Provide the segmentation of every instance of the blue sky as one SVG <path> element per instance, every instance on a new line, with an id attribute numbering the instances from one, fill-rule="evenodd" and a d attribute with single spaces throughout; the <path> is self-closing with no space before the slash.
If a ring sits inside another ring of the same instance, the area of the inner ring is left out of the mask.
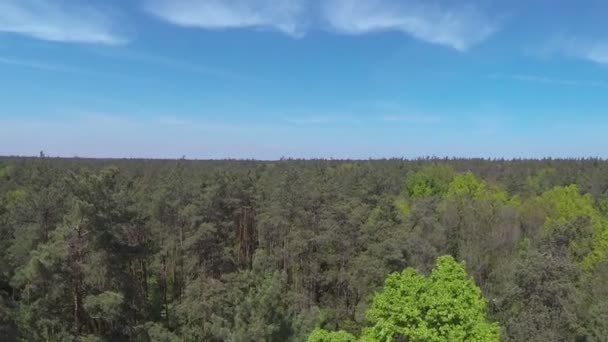
<path id="1" fill-rule="evenodd" d="M 0 155 L 35 155 L 41 150 L 53 156 L 188 158 L 242 158 L 275 159 L 282 157 L 370 158 L 434 156 L 485 157 L 608 157 L 608 29 L 606 25 L 607 1 L 489 0 L 125 0 L 1 0 L 0 7 Z"/>

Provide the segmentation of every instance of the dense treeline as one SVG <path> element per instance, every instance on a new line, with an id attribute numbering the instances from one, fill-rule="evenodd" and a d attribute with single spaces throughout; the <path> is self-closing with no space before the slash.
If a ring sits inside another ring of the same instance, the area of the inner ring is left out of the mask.
<path id="1" fill-rule="evenodd" d="M 441 256 L 449 255 L 462 263 L 483 294 L 489 327 L 497 327 L 503 341 L 603 341 L 608 332 L 608 162 L 601 160 L 515 160 L 447 159 L 355 161 L 309 160 L 286 160 L 275 162 L 235 161 L 169 161 L 56 159 L 40 157 L 0 159 L 0 336 L 3 341 L 305 341 L 312 332 L 318 336 L 334 331 L 345 336 L 363 336 L 373 329 L 374 319 L 388 319 L 375 308 L 402 273 L 424 285 L 426 275 L 432 279 Z"/>

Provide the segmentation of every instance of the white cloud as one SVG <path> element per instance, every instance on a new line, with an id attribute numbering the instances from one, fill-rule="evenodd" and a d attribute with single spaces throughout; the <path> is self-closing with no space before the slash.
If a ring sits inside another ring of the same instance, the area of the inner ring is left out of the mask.
<path id="1" fill-rule="evenodd" d="M 496 73 L 489 75 L 489 77 L 495 79 L 511 80 L 524 82 L 544 84 L 553 85 L 565 86 L 582 87 L 604 87 L 608 85 L 606 82 L 590 80 L 581 80 L 565 79 L 548 77 L 536 75 L 524 74 L 506 74 Z"/>
<path id="2" fill-rule="evenodd" d="M 574 54 L 578 54 L 579 57 L 583 58 L 596 63 L 603 64 L 608 64 L 608 43 L 604 42 L 596 42 L 587 44 L 580 47 L 578 51 L 573 51 Z"/>
<path id="3" fill-rule="evenodd" d="M 600 64 L 608 65 L 608 41 L 604 40 L 576 37 L 569 37 L 559 36 L 549 41 L 539 52 L 542 55 L 546 55 L 559 54 L 584 60 Z"/>
<path id="4" fill-rule="evenodd" d="M 12 58 L 0 56 L 0 65 L 5 65 L 23 68 L 33 69 L 51 72 L 66 73 L 98 77 L 105 77 L 121 79 L 133 79 L 133 77 L 129 75 L 102 71 L 98 71 L 91 69 L 86 69 L 71 65 L 50 63 L 42 61 L 30 60 L 19 58 Z"/>
<path id="5" fill-rule="evenodd" d="M 360 114 L 360 115 L 351 114 L 347 115 L 334 115 L 328 114 L 329 115 L 294 116 L 285 118 L 284 121 L 290 124 L 297 125 L 313 125 L 317 126 L 328 125 L 351 125 L 374 124 L 437 124 L 441 122 L 441 118 L 438 116 L 427 115 L 409 114 L 372 115 L 367 114 L 367 115 Z"/>
<path id="6" fill-rule="evenodd" d="M 608 45 L 604 45 L 600 46 L 596 46 L 589 51 L 588 50 L 587 56 L 589 59 L 595 62 L 603 64 L 608 64 Z"/>
<path id="7" fill-rule="evenodd" d="M 303 115 L 292 116 L 284 118 L 284 121 L 290 124 L 297 125 L 324 125 L 343 124 L 347 125 L 352 124 L 358 124 L 362 121 L 350 115 L 337 114 L 339 115 L 327 114 L 325 115 L 311 115 L 309 116 Z"/>
<path id="8" fill-rule="evenodd" d="M 399 31 L 426 42 L 450 47 L 459 51 L 464 51 L 476 44 L 482 42 L 498 30 L 498 25 L 472 5 L 444 6 L 435 1 L 411 0 L 398 1 L 380 0 L 327 0 L 322 7 L 323 15 L 333 30 L 341 33 L 355 35 L 378 31 Z"/>
<path id="9" fill-rule="evenodd" d="M 72 67 L 61 65 L 56 65 L 43 62 L 25 60 L 21 59 L 10 58 L 0 57 L 0 64 L 3 64 L 13 66 L 22 67 L 41 70 L 59 72 L 80 72 Z"/>
<path id="10" fill-rule="evenodd" d="M 473 5 L 458 4 L 450 6 L 442 5 L 442 0 L 406 0 L 400 1 L 380 0 L 209 0 L 144 0 L 146 11 L 170 23 L 186 27 L 197 27 L 205 29 L 255 28 L 273 29 L 296 37 L 302 36 L 312 24 L 322 24 L 324 29 L 340 33 L 356 35 L 377 31 L 399 31 L 426 42 L 450 47 L 459 51 L 464 51 L 486 39 L 498 30 L 498 24 Z"/>
<path id="11" fill-rule="evenodd" d="M 131 50 L 111 50 L 101 49 L 97 52 L 103 56 L 128 60 L 139 63 L 151 64 L 166 67 L 173 69 L 186 71 L 187 72 L 220 78 L 238 80 L 252 80 L 246 76 L 229 70 L 202 64 L 195 64 L 182 60 L 170 58 L 159 55 L 152 55 Z"/>
<path id="12" fill-rule="evenodd" d="M 386 115 L 382 117 L 382 121 L 390 123 L 400 123 L 421 124 L 436 124 L 441 122 L 441 118 L 437 116 L 419 115 Z"/>
<path id="13" fill-rule="evenodd" d="M 19 34 L 42 40 L 64 42 L 90 43 L 112 45 L 118 45 L 126 43 L 127 39 L 115 30 L 116 24 L 109 13 L 87 5 L 74 5 L 74 1 L 70 2 L 59 0 L 1 0 L 0 5 L 0 32 Z"/>
<path id="14" fill-rule="evenodd" d="M 299 36 L 303 34 L 304 30 L 302 19 L 302 14 L 305 8 L 302 0 L 147 0 L 145 7 L 148 12 L 168 22 L 185 27 L 198 27 L 208 29 L 220 29 L 252 27 L 257 28 L 267 28 L 277 30 L 292 36 Z"/>

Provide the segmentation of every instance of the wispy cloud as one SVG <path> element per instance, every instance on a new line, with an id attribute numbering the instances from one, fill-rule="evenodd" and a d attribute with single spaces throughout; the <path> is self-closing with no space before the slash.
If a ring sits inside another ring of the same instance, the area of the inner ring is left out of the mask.
<path id="1" fill-rule="evenodd" d="M 100 6 L 93 7 L 81 1 L 76 5 L 74 1 L 54 0 L 1 0 L 0 5 L 0 32 L 19 34 L 42 40 L 64 42 L 89 43 L 111 45 L 119 45 L 127 42 L 127 38 L 116 31 L 117 24 L 110 13 L 106 10 L 102 10 Z"/>
<path id="2" fill-rule="evenodd" d="M 459 51 L 464 51 L 488 38 L 499 29 L 498 24 L 473 5 L 456 5 L 452 6 L 442 5 L 437 1 L 409 0 L 400 1 L 378 0 L 363 1 L 359 0 L 327 0 L 322 7 L 323 15 L 333 30 L 342 33 L 355 35 L 378 31 L 399 31 L 426 42 L 450 47 Z"/>
<path id="3" fill-rule="evenodd" d="M 150 13 L 170 23 L 181 26 L 207 29 L 256 28 L 272 29 L 297 37 L 303 35 L 316 24 L 318 28 L 340 33 L 356 35 L 377 31 L 395 31 L 402 32 L 422 41 L 450 47 L 459 51 L 463 51 L 485 40 L 499 29 L 498 21 L 489 17 L 473 4 L 452 3 L 439 0 L 405 0 L 401 1 L 381 0 L 308 0 L 145 0 L 144 7 Z"/>
<path id="4" fill-rule="evenodd" d="M 328 115 L 294 116 L 285 118 L 284 121 L 290 124 L 301 126 L 310 125 L 318 126 L 327 125 L 351 125 L 374 124 L 401 124 L 405 123 L 410 124 L 436 124 L 442 122 L 439 116 L 411 114 L 369 115 L 356 115 L 352 114 L 348 115 L 345 114 L 339 115 L 326 114 Z"/>
<path id="5" fill-rule="evenodd" d="M 28 68 L 48 71 L 61 72 L 79 72 L 80 70 L 75 69 L 71 67 L 62 65 L 56 65 L 43 62 L 25 60 L 19 59 L 0 57 L 0 64 Z"/>
<path id="6" fill-rule="evenodd" d="M 146 53 L 129 49 L 115 49 L 111 50 L 103 49 L 99 49 L 95 52 L 102 56 L 130 61 L 132 62 L 149 64 L 192 73 L 219 78 L 237 80 L 252 80 L 251 78 L 245 75 L 225 69 L 213 66 L 206 65 L 198 63 L 193 63 L 178 59 L 163 56 L 155 54 Z"/>
<path id="7" fill-rule="evenodd" d="M 328 115 L 312 115 L 310 116 L 302 115 L 287 117 L 283 120 L 289 124 L 298 125 L 321 125 L 344 124 L 357 124 L 361 123 L 361 120 L 357 118 L 352 116 L 326 114 Z"/>
<path id="8" fill-rule="evenodd" d="M 551 40 L 538 51 L 542 55 L 546 55 L 559 54 L 580 59 L 585 60 L 599 64 L 608 65 L 608 40 L 586 38 L 567 36 L 558 36 Z"/>
<path id="9" fill-rule="evenodd" d="M 588 46 L 584 55 L 588 59 L 594 62 L 602 64 L 608 64 L 608 42 L 604 42 L 600 43 L 596 43 L 590 46 Z"/>
<path id="10" fill-rule="evenodd" d="M 304 31 L 302 19 L 302 14 L 305 9 L 304 2 L 300 0 L 233 0 L 229 1 L 223 0 L 146 0 L 145 9 L 150 13 L 168 22 L 185 27 L 197 27 L 211 29 L 243 28 L 248 27 L 272 29 L 294 36 L 300 36 Z"/>
<path id="11" fill-rule="evenodd" d="M 103 72 L 78 67 L 70 65 L 50 63 L 41 61 L 14 58 L 4 57 L 0 56 L 0 64 L 24 68 L 33 69 L 51 72 L 66 73 L 90 76 L 99 77 L 106 77 L 120 79 L 133 79 L 133 77 L 125 74 L 121 74 L 103 71 Z"/>
<path id="12" fill-rule="evenodd" d="M 381 117 L 382 121 L 390 123 L 401 123 L 422 124 L 436 124 L 441 122 L 441 118 L 439 116 L 419 115 L 386 115 Z"/>
<path id="13" fill-rule="evenodd" d="M 495 73 L 488 76 L 493 79 L 507 80 L 511 80 L 525 82 L 544 84 L 551 85 L 565 86 L 580 87 L 604 87 L 608 85 L 608 83 L 600 81 L 588 80 L 578 80 L 566 79 L 554 78 L 536 75 L 524 74 L 507 74 Z"/>

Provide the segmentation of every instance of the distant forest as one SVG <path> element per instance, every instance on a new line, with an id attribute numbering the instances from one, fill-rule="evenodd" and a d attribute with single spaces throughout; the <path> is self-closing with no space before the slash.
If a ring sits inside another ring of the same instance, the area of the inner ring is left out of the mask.
<path id="1" fill-rule="evenodd" d="M 38 158 L 0 158 L 0 341 L 493 341 L 607 341 L 608 330 L 608 162 L 600 159 L 542 160 L 425 159 L 411 160 L 288 160 L 274 161 L 108 160 L 47 158 L 43 154 Z"/>

